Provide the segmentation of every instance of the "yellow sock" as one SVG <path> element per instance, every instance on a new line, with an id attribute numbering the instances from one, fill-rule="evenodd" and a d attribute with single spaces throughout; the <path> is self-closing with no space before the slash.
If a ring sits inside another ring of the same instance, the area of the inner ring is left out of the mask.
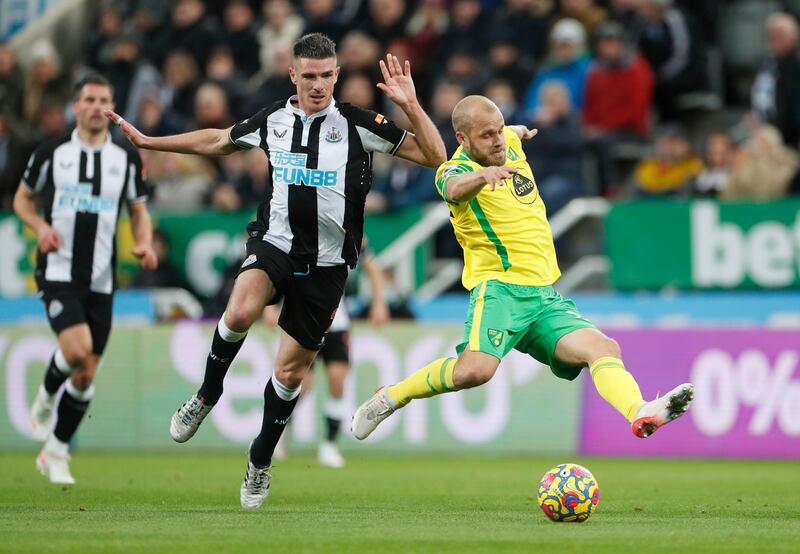
<path id="1" fill-rule="evenodd" d="M 453 380 L 453 374 L 456 358 L 442 358 L 434 361 L 411 375 L 401 382 L 387 388 L 387 394 L 399 407 L 403 407 L 413 399 L 426 398 L 456 390 Z"/>
<path id="2" fill-rule="evenodd" d="M 601 357 L 590 366 L 590 371 L 593 382 L 600 395 L 604 399 L 622 414 L 631 423 L 637 410 L 644 402 L 638 385 L 634 378 L 625 368 L 622 360 L 612 357 Z"/>

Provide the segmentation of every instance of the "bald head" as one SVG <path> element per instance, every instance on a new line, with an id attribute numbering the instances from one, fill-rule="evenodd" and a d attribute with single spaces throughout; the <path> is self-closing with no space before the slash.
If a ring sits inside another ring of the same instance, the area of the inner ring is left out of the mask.
<path id="1" fill-rule="evenodd" d="M 489 99 L 483 96 L 472 95 L 466 97 L 457 103 L 452 114 L 452 122 L 456 135 L 456 139 L 472 159 L 484 167 L 502 165 L 505 161 L 505 125 L 503 115 L 495 104 Z"/>
<path id="2" fill-rule="evenodd" d="M 477 119 L 483 119 L 488 116 L 498 115 L 502 118 L 501 112 L 491 100 L 486 97 L 478 95 L 472 95 L 464 98 L 458 102 L 453 110 L 452 117 L 452 123 L 453 127 L 456 132 L 467 133 L 472 127 Z"/>

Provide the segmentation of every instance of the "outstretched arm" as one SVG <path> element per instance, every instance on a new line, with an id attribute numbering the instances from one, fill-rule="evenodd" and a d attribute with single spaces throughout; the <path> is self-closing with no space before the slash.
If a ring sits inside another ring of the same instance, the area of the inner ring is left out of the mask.
<path id="1" fill-rule="evenodd" d="M 424 111 L 418 101 L 411 73 L 410 62 L 405 60 L 404 69 L 395 55 L 387 54 L 386 61 L 381 60 L 379 64 L 385 82 L 377 85 L 389 98 L 402 109 L 413 126 L 414 132 L 408 134 L 397 152 L 397 156 L 429 167 L 437 167 L 446 161 L 446 149 L 438 131 L 428 115 Z"/>
<path id="2" fill-rule="evenodd" d="M 104 115 L 117 124 L 132 144 L 139 148 L 152 150 L 212 156 L 227 155 L 240 149 L 229 140 L 230 129 L 203 129 L 181 134 L 162 137 L 151 137 L 143 134 L 134 126 L 125 120 L 118 114 L 110 110 L 105 110 Z"/>
<path id="3" fill-rule="evenodd" d="M 538 134 L 538 129 L 529 129 L 524 125 L 512 125 L 508 127 L 522 140 L 527 140 L 531 139 Z"/>
<path id="4" fill-rule="evenodd" d="M 443 194 L 445 195 L 446 200 L 457 203 L 462 202 L 468 202 L 480 193 L 485 186 L 489 186 L 491 192 L 506 179 L 512 178 L 518 169 L 512 166 L 490 166 L 480 171 L 463 173 L 451 177 L 445 182 Z"/>

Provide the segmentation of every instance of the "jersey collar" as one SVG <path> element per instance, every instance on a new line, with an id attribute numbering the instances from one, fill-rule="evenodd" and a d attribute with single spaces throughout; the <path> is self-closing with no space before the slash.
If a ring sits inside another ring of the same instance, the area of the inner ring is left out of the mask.
<path id="1" fill-rule="evenodd" d="M 328 114 L 334 109 L 336 102 L 333 96 L 328 106 L 322 110 L 314 114 L 307 116 L 303 110 L 295 106 L 295 104 L 298 100 L 298 95 L 293 95 L 287 100 L 286 109 L 292 113 L 301 117 L 303 122 L 310 121 Z"/>
<path id="2" fill-rule="evenodd" d="M 472 158 L 467 151 L 463 146 L 460 146 L 454 154 L 452 159 L 457 160 L 466 160 L 471 162 L 476 163 Z"/>
<path id="3" fill-rule="evenodd" d="M 106 140 L 101 144 L 96 146 L 92 146 L 85 143 L 79 136 L 77 128 L 76 128 L 71 132 L 71 137 L 72 141 L 76 142 L 82 149 L 93 152 L 97 152 L 102 150 L 107 144 L 111 142 L 111 135 L 110 130 L 107 130 L 106 135 Z"/>

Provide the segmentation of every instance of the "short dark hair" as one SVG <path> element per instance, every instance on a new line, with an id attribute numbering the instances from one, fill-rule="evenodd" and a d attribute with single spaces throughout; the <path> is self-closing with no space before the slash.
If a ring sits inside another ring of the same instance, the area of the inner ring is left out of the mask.
<path id="1" fill-rule="evenodd" d="M 293 49 L 293 54 L 294 58 L 325 59 L 336 57 L 336 43 L 329 37 L 321 33 L 311 33 L 300 37 L 295 43 Z"/>
<path id="2" fill-rule="evenodd" d="M 75 101 L 79 100 L 82 90 L 84 86 L 90 84 L 106 86 L 109 88 L 113 98 L 113 86 L 107 78 L 98 73 L 90 73 L 79 80 L 73 87 L 73 98 Z"/>

